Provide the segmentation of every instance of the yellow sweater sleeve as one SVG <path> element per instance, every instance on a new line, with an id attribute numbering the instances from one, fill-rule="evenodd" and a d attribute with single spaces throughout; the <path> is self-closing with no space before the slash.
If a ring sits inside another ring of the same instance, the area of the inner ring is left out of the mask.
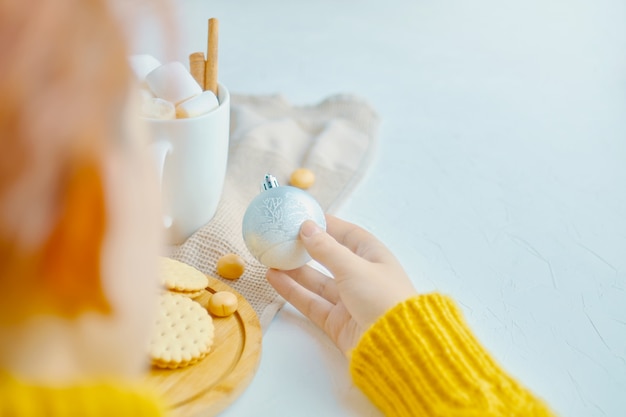
<path id="1" fill-rule="evenodd" d="M 381 318 L 365 333 L 352 353 L 350 369 L 355 384 L 388 416 L 404 416 L 409 417 L 430 416 L 533 417 L 554 416 L 547 406 L 503 370 L 480 344 L 467 326 L 458 307 L 450 298 L 440 294 L 435 293 L 413 297 L 395 306 Z"/>
<path id="2" fill-rule="evenodd" d="M 82 385 L 53 387 L 49 386 L 32 385 L 0 373 L 0 416 L 39 417 L 43 416 L 52 417 L 101 417 L 122 416 L 145 417 L 161 417 L 165 415 L 164 410 L 155 397 L 140 388 L 114 383 L 87 383 Z"/>

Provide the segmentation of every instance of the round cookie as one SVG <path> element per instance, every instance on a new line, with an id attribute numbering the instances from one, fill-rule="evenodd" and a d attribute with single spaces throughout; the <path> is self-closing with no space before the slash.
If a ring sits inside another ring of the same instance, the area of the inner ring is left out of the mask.
<path id="1" fill-rule="evenodd" d="M 208 285 L 208 278 L 202 272 L 191 266 L 182 262 L 166 257 L 159 257 L 159 275 L 161 282 L 167 290 L 185 292 L 196 292 L 205 289 Z"/>
<path id="2" fill-rule="evenodd" d="M 171 293 L 165 293 L 160 295 L 158 314 L 149 345 L 149 353 L 152 364 L 157 367 L 164 368 L 177 368 L 190 365 L 202 359 L 210 352 L 214 339 L 214 327 L 212 318 L 201 305 L 184 296 Z"/>
<path id="3" fill-rule="evenodd" d="M 191 291 L 176 291 L 170 290 L 169 293 L 180 295 L 193 299 L 197 298 L 208 291 L 205 290 Z"/>

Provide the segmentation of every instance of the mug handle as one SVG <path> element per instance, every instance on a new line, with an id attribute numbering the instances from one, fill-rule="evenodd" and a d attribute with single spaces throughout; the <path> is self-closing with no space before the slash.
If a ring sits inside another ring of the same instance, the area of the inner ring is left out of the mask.
<path id="1" fill-rule="evenodd" d="M 163 182 L 164 169 L 167 157 L 167 156 L 172 150 L 172 145 L 168 141 L 162 140 L 157 141 L 153 142 L 149 145 L 156 163 L 157 168 L 157 172 L 160 189 L 162 190 Z M 168 229 L 172 226 L 173 220 L 170 215 L 164 214 L 163 217 L 163 224 L 166 229 Z"/>

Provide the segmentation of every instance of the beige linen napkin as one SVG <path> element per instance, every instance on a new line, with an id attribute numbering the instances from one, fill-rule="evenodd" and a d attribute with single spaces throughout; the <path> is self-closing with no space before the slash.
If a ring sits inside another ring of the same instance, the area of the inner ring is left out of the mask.
<path id="1" fill-rule="evenodd" d="M 326 212 L 333 212 L 346 200 L 370 164 L 377 136 L 379 120 L 373 109 L 361 99 L 347 95 L 333 96 L 314 106 L 293 106 L 280 96 L 255 96 L 231 95 L 231 125 L 228 167 L 221 201 L 214 218 L 182 244 L 171 249 L 170 257 L 194 266 L 205 273 L 217 277 L 242 294 L 255 310 L 264 331 L 284 302 L 265 279 L 266 268 L 252 257 L 243 243 L 241 225 L 244 213 L 249 203 L 260 191 L 260 186 L 266 173 L 274 175 L 281 185 L 287 185 L 291 172 L 300 167 L 310 168 L 316 174 L 316 182 L 308 191 L 314 196 Z M 226 253 L 237 253 L 246 261 L 246 271 L 242 277 L 234 281 L 221 278 L 217 275 L 215 266 L 218 259 Z"/>

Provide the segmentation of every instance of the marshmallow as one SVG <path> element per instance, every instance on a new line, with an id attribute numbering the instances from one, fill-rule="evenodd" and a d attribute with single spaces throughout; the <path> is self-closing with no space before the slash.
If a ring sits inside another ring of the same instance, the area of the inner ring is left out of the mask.
<path id="1" fill-rule="evenodd" d="M 133 55 L 129 57 L 129 62 L 130 66 L 134 73 L 138 81 L 141 83 L 145 81 L 145 77 L 152 71 L 162 64 L 154 57 L 150 55 L 146 54 L 141 54 L 139 55 Z"/>
<path id="2" fill-rule="evenodd" d="M 185 100 L 202 93 L 202 89 L 182 63 L 178 62 L 171 62 L 160 66 L 149 73 L 146 77 L 146 82 L 155 95 L 167 101 L 177 104 Z"/>
<path id="3" fill-rule="evenodd" d="M 176 110 L 174 104 L 160 98 L 154 97 L 147 97 L 142 97 L 141 111 L 141 115 L 144 117 L 156 119 L 176 119 Z"/>
<path id="4" fill-rule="evenodd" d="M 208 90 L 203 92 L 199 95 L 189 99 L 181 103 L 176 106 L 176 118 L 189 118 L 198 116 L 216 109 L 219 105 L 218 99 L 213 92 Z"/>
<path id="5" fill-rule="evenodd" d="M 144 89 L 143 87 L 138 89 L 140 95 L 140 99 L 143 101 L 149 98 L 153 98 L 155 97 L 153 93 L 152 93 L 147 86 Z"/>

